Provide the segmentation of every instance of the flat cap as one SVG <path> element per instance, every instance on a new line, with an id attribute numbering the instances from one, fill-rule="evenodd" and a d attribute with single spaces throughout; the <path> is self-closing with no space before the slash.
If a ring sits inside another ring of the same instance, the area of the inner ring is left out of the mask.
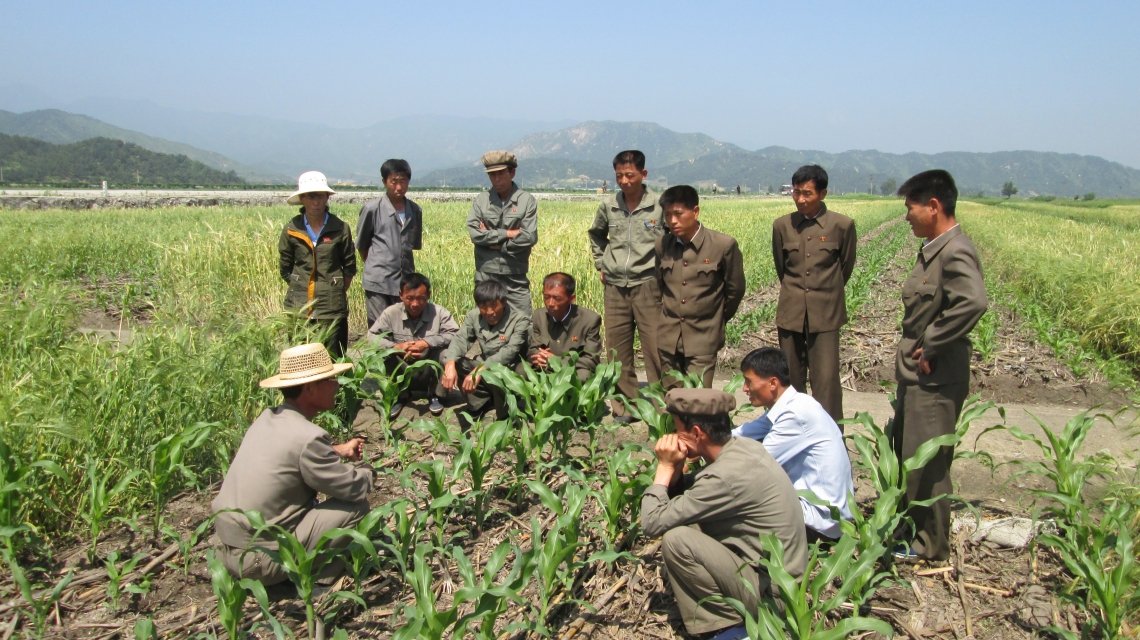
<path id="1" fill-rule="evenodd" d="M 486 152 L 482 157 L 481 160 L 485 167 L 485 172 L 489 173 L 505 169 L 517 167 L 517 159 L 515 155 L 505 150 L 494 150 Z"/>
<path id="2" fill-rule="evenodd" d="M 681 388 L 670 390 L 665 397 L 667 410 L 671 413 L 699 416 L 713 416 L 727 414 L 736 408 L 736 402 L 733 396 L 725 392 L 717 390 L 700 388 L 700 389 Z"/>

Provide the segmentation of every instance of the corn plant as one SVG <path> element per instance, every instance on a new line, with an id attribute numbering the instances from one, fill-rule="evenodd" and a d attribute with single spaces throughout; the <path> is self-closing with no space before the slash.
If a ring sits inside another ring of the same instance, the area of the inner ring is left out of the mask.
<path id="1" fill-rule="evenodd" d="M 402 479 L 403 486 L 412 487 L 411 474 L 418 472 L 426 477 L 426 509 L 430 513 L 434 528 L 433 535 L 436 545 L 442 548 L 446 546 L 445 536 L 452 505 L 456 500 L 454 489 L 461 470 L 457 468 L 449 469 L 441 458 L 428 461 L 422 461 L 409 465 Z"/>
<path id="2" fill-rule="evenodd" d="M 755 595 L 761 606 L 753 609 L 736 599 L 723 597 L 712 598 L 728 603 L 742 616 L 749 638 L 757 640 L 794 638 L 800 640 L 843 640 L 858 631 L 872 631 L 890 637 L 894 630 L 884 621 L 858 615 L 843 618 L 828 628 L 828 614 L 834 612 L 846 601 L 848 584 L 843 578 L 853 572 L 873 570 L 876 559 L 854 556 L 855 542 L 842 537 L 828 557 L 821 557 L 818 547 L 813 549 L 802 578 L 793 577 L 785 566 L 783 545 L 774 534 L 767 533 L 760 536 L 763 553 L 760 563 L 770 580 L 775 597 L 768 593 L 756 594 L 752 582 L 745 581 L 746 588 Z M 842 583 L 832 594 L 826 595 L 836 582 Z M 783 606 L 783 612 L 776 604 L 776 598 Z"/>
<path id="3" fill-rule="evenodd" d="M 607 549 L 616 549 L 620 538 L 631 540 L 636 536 L 641 495 L 653 480 L 652 472 L 653 464 L 649 458 L 637 455 L 641 450 L 640 446 L 627 444 L 608 458 L 606 466 L 606 476 L 601 486 L 593 495 L 599 506 L 604 521 L 603 526 Z"/>
<path id="4" fill-rule="evenodd" d="M 79 516 L 87 525 L 90 538 L 90 546 L 88 550 L 88 559 L 94 559 L 99 537 L 115 503 L 120 498 L 126 496 L 129 486 L 140 473 L 138 469 L 132 469 L 124 473 L 114 482 L 114 469 L 109 466 L 105 467 L 101 466 L 102 461 L 93 455 L 86 458 L 85 465 L 86 491 L 81 498 L 79 508 Z"/>
<path id="5" fill-rule="evenodd" d="M 399 499 L 384 504 L 372 511 L 380 514 L 383 521 L 388 522 L 387 528 L 380 531 L 378 536 L 374 539 L 375 544 L 388 552 L 390 561 L 396 565 L 398 575 L 403 576 L 407 574 L 409 569 L 409 560 L 414 552 L 417 533 L 423 525 L 423 515 L 412 507 L 412 503 L 404 499 Z"/>
<path id="6" fill-rule="evenodd" d="M 43 637 L 48 616 L 59 601 L 63 591 L 71 582 L 74 577 L 74 572 L 69 571 L 53 585 L 43 585 L 32 582 L 25 571 L 11 554 L 5 551 L 3 555 L 11 573 L 12 580 L 16 585 L 21 597 L 30 610 L 33 630 L 35 637 Z"/>
<path id="7" fill-rule="evenodd" d="M 310 637 L 316 637 L 318 624 L 314 601 L 314 592 L 317 581 L 325 570 L 345 552 L 340 546 L 340 541 L 346 537 L 352 542 L 367 544 L 367 538 L 354 529 L 337 528 L 324 532 L 311 550 L 289 531 L 279 526 L 266 523 L 257 511 L 245 511 L 245 515 L 253 530 L 251 538 L 257 540 L 267 535 L 277 546 L 273 549 L 262 547 L 256 548 L 281 565 L 305 606 L 307 627 Z M 339 591 L 331 595 L 332 599 L 346 599 L 364 607 L 364 602 L 356 593 Z"/>
<path id="8" fill-rule="evenodd" d="M 277 637 L 285 637 L 285 631 L 282 625 L 270 614 L 267 593 L 263 584 L 259 581 L 247 578 L 238 579 L 233 577 L 211 549 L 206 553 L 207 565 L 213 591 L 216 597 L 218 617 L 230 640 L 236 640 L 246 635 L 242 626 L 244 603 L 251 593 L 260 606 L 265 618 Z"/>
<path id="9" fill-rule="evenodd" d="M 485 510 L 490 491 L 484 486 L 487 474 L 492 467 L 495 457 L 501 450 L 512 427 L 510 421 L 497 421 L 485 426 L 477 427 L 477 433 L 468 432 L 461 435 L 459 451 L 453 463 L 457 473 L 468 472 L 471 483 L 470 499 L 476 522 L 476 530 L 481 532 L 486 515 Z"/>
<path id="10" fill-rule="evenodd" d="M 404 576 L 412 588 L 414 596 L 414 605 L 406 605 L 403 611 L 405 622 L 392 637 L 396 640 L 424 639 L 437 640 L 451 636 L 447 633 L 456 626 L 459 618 L 459 603 L 454 598 L 450 607 L 440 608 L 433 589 L 434 578 L 432 568 L 433 561 L 428 555 L 435 556 L 438 550 L 430 544 L 421 544 L 416 547 L 413 559 L 412 570 Z"/>
<path id="11" fill-rule="evenodd" d="M 354 368 L 338 378 L 347 404 L 357 410 L 361 403 L 368 400 L 375 400 L 378 414 L 384 427 L 391 433 L 388 417 L 391 409 L 399 400 L 399 396 L 409 388 L 416 373 L 423 368 L 441 369 L 438 362 L 426 358 L 409 363 L 404 360 L 402 351 L 380 347 L 374 340 L 364 340 L 361 350 L 354 359 Z M 349 415 L 355 416 L 355 409 Z"/>
<path id="12" fill-rule="evenodd" d="M 470 633 L 472 624 L 478 623 L 473 636 L 486 640 L 492 640 L 501 636 L 495 629 L 495 623 L 511 603 L 519 603 L 524 601 L 522 594 L 531 577 L 525 559 L 515 555 L 515 562 L 502 580 L 496 584 L 495 579 L 503 569 L 507 558 L 516 548 L 507 541 L 499 543 L 488 558 L 478 577 L 470 561 L 460 547 L 453 547 L 452 554 L 463 586 L 455 592 L 455 601 L 473 603 L 473 609 L 464 615 L 456 622 L 455 629 Z"/>
<path id="13" fill-rule="evenodd" d="M 548 635 L 550 631 L 545 625 L 552 608 L 553 599 L 556 594 L 571 587 L 579 569 L 584 562 L 577 556 L 583 541 L 581 537 L 581 514 L 590 493 L 580 482 L 567 482 L 560 497 L 542 482 L 531 480 L 526 483 L 533 493 L 538 496 L 543 505 L 556 516 L 545 532 L 536 516 L 531 518 L 531 535 L 532 547 L 526 554 L 527 562 L 533 566 L 538 600 L 536 604 L 535 630 Z"/>
<path id="14" fill-rule="evenodd" d="M 181 485 L 177 484 L 179 479 L 192 485 L 198 485 L 199 475 L 186 464 L 187 456 L 206 443 L 214 433 L 218 424 L 198 422 L 163 438 L 149 448 L 147 472 L 144 477 L 144 482 L 149 490 L 152 512 L 152 530 L 155 537 L 162 528 L 163 514 L 167 501 Z"/>
<path id="15" fill-rule="evenodd" d="M 111 611 L 118 611 L 123 589 L 123 579 L 132 573 L 139 562 L 147 556 L 143 554 L 136 554 L 120 562 L 120 557 L 118 551 L 113 551 L 104 558 L 104 565 L 107 575 L 107 582 L 106 589 Z M 150 589 L 150 578 L 144 575 L 139 581 L 126 584 L 126 589 L 129 593 L 140 595 L 148 593 Z"/>
<path id="16" fill-rule="evenodd" d="M 212 527 L 214 520 L 213 515 L 200 523 L 191 531 L 184 536 L 179 530 L 166 524 L 163 525 L 161 534 L 163 539 L 172 541 L 177 546 L 183 574 L 188 574 L 190 563 L 195 560 L 193 550 Z"/>

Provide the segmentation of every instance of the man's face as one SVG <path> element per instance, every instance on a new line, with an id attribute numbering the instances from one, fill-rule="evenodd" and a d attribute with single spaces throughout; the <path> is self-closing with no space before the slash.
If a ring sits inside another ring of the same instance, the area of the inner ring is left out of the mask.
<path id="1" fill-rule="evenodd" d="M 339 388 L 339 383 L 336 376 L 327 378 L 310 383 L 305 391 L 310 394 L 310 400 L 311 404 L 318 412 L 331 410 L 335 407 L 336 399 Z"/>
<path id="2" fill-rule="evenodd" d="M 663 211 L 663 218 L 665 223 L 674 235 L 684 240 L 690 240 L 695 234 L 699 226 L 699 205 L 691 209 L 680 203 L 673 203 Z"/>
<path id="3" fill-rule="evenodd" d="M 794 185 L 792 195 L 797 208 L 798 212 L 806 216 L 813 216 L 819 212 L 823 200 L 826 196 L 826 189 L 818 190 L 813 179 L 806 182 Z"/>
<path id="4" fill-rule="evenodd" d="M 922 204 L 908 199 L 905 204 L 907 209 L 906 218 L 912 229 L 913 234 L 918 238 L 933 239 L 936 222 L 936 212 L 929 202 Z"/>
<path id="5" fill-rule="evenodd" d="M 515 175 L 515 168 L 507 168 L 501 170 L 489 173 L 487 175 L 494 191 L 501 196 L 505 194 L 510 190 L 511 184 Z"/>
<path id="6" fill-rule="evenodd" d="M 420 318 L 430 298 L 426 285 L 421 285 L 415 289 L 407 288 L 401 288 L 400 297 L 409 318 L 416 319 Z"/>
<path id="7" fill-rule="evenodd" d="M 567 295 L 566 288 L 558 284 L 543 287 L 543 302 L 546 309 L 551 317 L 560 320 L 565 317 L 574 301 L 577 296 Z"/>
<path id="8" fill-rule="evenodd" d="M 637 202 L 629 202 L 633 198 L 641 199 L 643 188 L 643 182 L 647 175 L 647 170 L 643 169 L 638 169 L 636 165 L 632 163 L 624 163 L 618 164 L 614 167 L 615 175 L 615 181 L 625 196 L 627 204 L 633 206 Z"/>
<path id="9" fill-rule="evenodd" d="M 395 200 L 401 200 L 405 197 L 410 181 L 409 176 L 402 173 L 391 173 L 384 181 L 384 185 L 389 198 Z"/>
<path id="10" fill-rule="evenodd" d="M 744 378 L 744 390 L 753 406 L 762 406 L 770 409 L 774 404 L 777 398 L 778 389 L 775 377 L 764 377 L 753 371 L 747 370 L 743 372 Z"/>
<path id="11" fill-rule="evenodd" d="M 503 300 L 494 300 L 489 303 L 478 305 L 479 312 L 481 316 L 488 324 L 493 326 L 498 324 L 501 320 L 505 312 L 505 306 Z"/>

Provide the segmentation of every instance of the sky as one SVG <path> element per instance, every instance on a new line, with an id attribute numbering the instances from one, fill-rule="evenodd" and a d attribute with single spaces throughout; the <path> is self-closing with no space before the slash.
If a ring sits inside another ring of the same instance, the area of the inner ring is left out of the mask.
<path id="1" fill-rule="evenodd" d="M 264 116 L 343 127 L 360 127 L 405 115 L 428 114 L 554 122 L 595 120 L 650 121 L 680 132 L 701 132 L 752 150 L 772 145 L 831 152 L 859 149 L 905 152 L 1030 150 L 1097 155 L 1140 169 L 1140 38 L 1140 3 L 1132 2 L 755 2 L 437 2 L 295 2 L 290 0 L 222 2 L 73 2 L 0 0 L 0 92 L 45 96 L 62 104 L 91 97 L 142 99 L 169 107 Z"/>

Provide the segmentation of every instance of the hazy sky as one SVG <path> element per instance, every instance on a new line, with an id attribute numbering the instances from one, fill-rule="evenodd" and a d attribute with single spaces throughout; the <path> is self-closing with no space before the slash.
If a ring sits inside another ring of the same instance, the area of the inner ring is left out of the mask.
<path id="1" fill-rule="evenodd" d="M 165 106 L 267 116 L 346 127 L 363 126 L 397 116 L 420 113 L 536 120 L 645 120 L 684 132 L 703 132 L 750 149 L 776 145 L 833 152 L 872 148 L 892 152 L 1035 150 L 1099 155 L 1140 169 L 1140 2 L 1009 2 L 783 2 L 445 2 L 79 2 L 0 0 L 0 87 L 22 86 L 65 102 L 95 96 L 146 99 Z"/>

